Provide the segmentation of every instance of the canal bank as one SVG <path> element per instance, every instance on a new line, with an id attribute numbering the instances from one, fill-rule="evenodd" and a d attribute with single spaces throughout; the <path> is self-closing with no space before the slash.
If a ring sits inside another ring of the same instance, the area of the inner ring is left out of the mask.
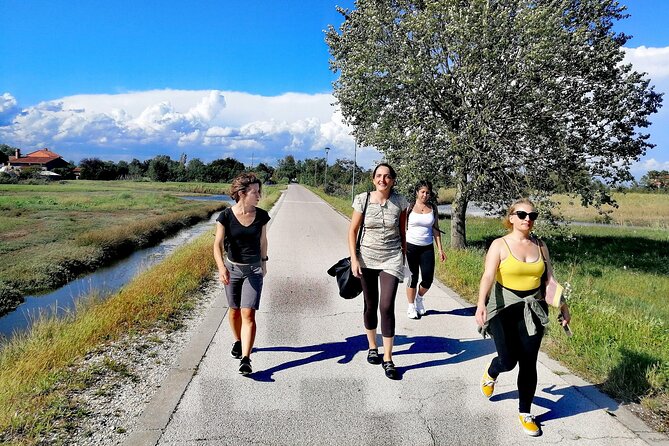
<path id="1" fill-rule="evenodd" d="M 17 293 L 19 298 L 14 300 L 14 305 L 7 305 L 8 310 L 0 318 L 0 344 L 7 341 L 16 332 L 24 332 L 40 317 L 61 316 L 75 310 L 78 301 L 88 296 L 104 297 L 114 293 L 138 274 L 163 259 L 177 248 L 194 239 L 212 226 L 221 208 L 233 203 L 230 197 L 225 195 L 182 197 L 189 200 L 219 202 L 213 209 L 177 216 L 154 229 L 148 228 L 145 234 L 136 234 L 129 232 L 125 240 L 120 241 L 114 246 L 106 245 L 99 254 L 98 259 L 91 259 L 87 262 L 67 262 L 62 267 L 63 272 L 60 279 L 54 278 L 54 283 L 64 282 L 63 286 L 48 292 L 23 296 Z M 67 281 L 66 277 L 75 278 Z"/>

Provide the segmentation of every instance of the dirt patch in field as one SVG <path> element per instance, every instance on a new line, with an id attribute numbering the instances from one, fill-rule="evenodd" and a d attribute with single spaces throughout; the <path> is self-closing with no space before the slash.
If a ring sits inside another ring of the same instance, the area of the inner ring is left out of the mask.
<path id="1" fill-rule="evenodd" d="M 24 237 L 31 234 L 31 231 L 27 229 L 23 229 L 19 230 L 13 231 L 8 232 L 0 233 L 0 241 L 10 240 L 14 240 L 18 238 Z"/>

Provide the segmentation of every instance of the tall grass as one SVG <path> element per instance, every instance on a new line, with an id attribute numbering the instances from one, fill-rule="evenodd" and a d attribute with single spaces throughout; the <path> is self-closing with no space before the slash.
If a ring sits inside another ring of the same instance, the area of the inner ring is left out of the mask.
<path id="1" fill-rule="evenodd" d="M 606 223 L 624 226 L 638 226 L 665 229 L 669 228 L 669 195 L 661 193 L 616 192 L 611 195 L 619 207 L 606 206 L 602 207 L 603 214 L 599 213 L 594 207 L 583 207 L 578 200 L 563 194 L 554 195 L 552 199 L 560 203 L 553 211 L 572 221 L 583 222 Z M 453 202 L 455 194 L 455 188 L 439 188 L 438 193 L 438 200 L 440 204 Z"/>
<path id="2" fill-rule="evenodd" d="M 53 289 L 81 274 L 89 272 L 136 249 L 155 243 L 166 236 L 207 217 L 223 207 L 224 203 L 187 201 L 176 196 L 184 191 L 192 192 L 210 190 L 221 194 L 228 185 L 208 185 L 185 183 L 172 184 L 164 183 L 101 182 L 74 181 L 61 184 L 39 185 L 0 185 L 0 300 L 0 307 L 5 307 L 3 296 L 8 292 L 25 294 Z"/>
<path id="3" fill-rule="evenodd" d="M 604 217 L 591 207 L 586 208 L 564 195 L 557 195 L 553 197 L 563 203 L 557 208 L 573 221 L 604 222 L 627 226 L 644 226 L 669 229 L 669 195 L 665 194 L 635 193 L 613 193 L 612 195 L 618 204 L 618 208 L 607 206 L 603 207 L 603 211 L 607 212 Z"/>

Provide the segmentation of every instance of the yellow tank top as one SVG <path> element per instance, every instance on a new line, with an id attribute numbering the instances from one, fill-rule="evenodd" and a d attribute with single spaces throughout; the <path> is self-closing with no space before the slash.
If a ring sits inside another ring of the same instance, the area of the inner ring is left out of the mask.
<path id="1" fill-rule="evenodd" d="M 537 289 L 540 285 L 545 268 L 543 257 L 540 252 L 537 260 L 533 262 L 524 262 L 519 260 L 514 257 L 507 242 L 503 239 L 509 254 L 500 264 L 497 271 L 496 279 L 500 284 L 506 288 L 519 291 L 527 291 Z"/>

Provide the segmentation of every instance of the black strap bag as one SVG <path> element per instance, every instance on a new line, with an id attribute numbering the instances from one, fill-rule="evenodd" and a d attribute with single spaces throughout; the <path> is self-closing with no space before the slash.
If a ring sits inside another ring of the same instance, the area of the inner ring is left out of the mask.
<path id="1" fill-rule="evenodd" d="M 361 280 L 353 275 L 351 268 L 351 260 L 349 256 L 340 260 L 328 269 L 327 273 L 331 276 L 336 277 L 337 282 L 339 289 L 339 295 L 345 299 L 351 299 L 359 295 L 362 291 L 362 287 Z M 370 194 L 368 191 L 363 211 L 362 223 L 359 229 L 356 242 L 356 252 L 360 249 L 365 216 Z"/>

